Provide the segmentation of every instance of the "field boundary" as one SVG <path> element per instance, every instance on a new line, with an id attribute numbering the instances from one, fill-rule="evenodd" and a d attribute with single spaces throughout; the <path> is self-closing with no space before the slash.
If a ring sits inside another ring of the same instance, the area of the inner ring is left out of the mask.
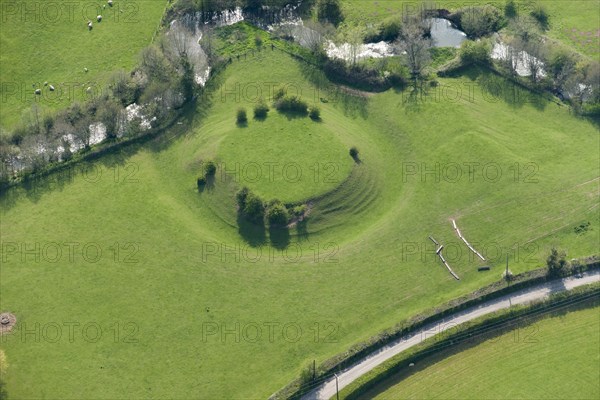
<path id="1" fill-rule="evenodd" d="M 504 329 L 513 329 L 522 323 L 531 324 L 545 315 L 576 305 L 588 303 L 593 307 L 597 305 L 600 298 L 600 284 L 596 283 L 561 293 L 557 293 L 546 299 L 534 303 L 500 311 L 483 316 L 473 321 L 462 324 L 452 328 L 453 332 L 445 337 L 433 337 L 425 340 L 414 348 L 400 353 L 361 377 L 340 391 L 340 398 L 352 400 L 404 369 L 410 367 L 411 364 L 454 346 L 464 344 L 476 345 L 478 339 L 482 339 L 487 335 L 497 334 Z"/>
<path id="2" fill-rule="evenodd" d="M 395 340 L 414 332 L 427 324 L 441 320 L 445 316 L 522 289 L 554 280 L 549 276 L 545 267 L 514 275 L 510 281 L 502 279 L 475 291 L 434 308 L 426 310 L 414 316 L 399 322 L 395 326 L 351 347 L 344 352 L 330 358 L 321 363 L 314 372 L 315 379 L 312 381 L 313 371 L 303 374 L 270 396 L 271 400 L 298 398 L 311 390 L 325 380 L 334 376 L 338 372 L 362 358 Z M 559 279 L 566 277 L 580 274 L 585 271 L 600 269 L 600 256 L 596 255 L 580 259 L 581 265 L 576 269 L 569 269 Z"/>

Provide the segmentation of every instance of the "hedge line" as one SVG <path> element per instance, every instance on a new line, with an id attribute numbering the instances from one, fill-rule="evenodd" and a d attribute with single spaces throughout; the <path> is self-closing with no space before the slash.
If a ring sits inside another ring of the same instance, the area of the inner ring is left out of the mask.
<path id="1" fill-rule="evenodd" d="M 390 359 L 355 381 L 340 392 L 340 398 L 351 400 L 357 398 L 362 394 L 394 375 L 407 368 L 410 363 L 414 363 L 452 346 L 473 342 L 477 339 L 484 339 L 486 335 L 497 335 L 502 328 L 508 328 L 513 329 L 521 323 L 532 323 L 542 315 L 570 305 L 583 303 L 596 305 L 600 295 L 600 284 L 594 283 L 571 291 L 553 294 L 547 299 L 528 305 L 522 305 L 509 309 L 501 310 L 453 328 L 453 333 L 442 339 L 438 337 L 433 337 L 425 340 L 413 348 L 399 354 Z"/>
<path id="2" fill-rule="evenodd" d="M 397 324 L 392 328 L 370 338 L 353 346 L 343 353 L 337 355 L 325 361 L 317 368 L 316 379 L 320 380 L 332 376 L 334 372 L 341 370 L 373 352 L 382 346 L 394 340 L 402 337 L 419 329 L 426 324 L 439 320 L 448 315 L 464 309 L 524 288 L 546 282 L 550 280 L 547 275 L 547 268 L 541 268 L 513 276 L 509 286 L 505 280 L 500 280 L 468 294 L 450 301 L 438 307 L 427 310 Z M 310 382 L 304 382 L 301 377 L 296 379 L 272 395 L 270 399 L 280 399 L 297 398 L 311 389 Z M 581 268 L 576 272 L 581 272 L 600 268 L 600 256 L 591 256 L 581 260 Z M 570 269 L 562 276 L 568 276 L 575 273 Z"/>

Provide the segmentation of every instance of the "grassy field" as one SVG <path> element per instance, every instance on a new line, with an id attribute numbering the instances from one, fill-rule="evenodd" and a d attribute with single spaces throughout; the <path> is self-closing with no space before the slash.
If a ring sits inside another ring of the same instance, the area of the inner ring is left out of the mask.
<path id="1" fill-rule="evenodd" d="M 9 368 L 4 375 L 11 398 L 115 398 L 124 395 L 137 398 L 266 398 L 314 361 L 320 362 L 418 312 L 499 279 L 508 250 L 513 273 L 541 267 L 551 246 L 565 248 L 570 258 L 598 252 L 598 162 L 596 126 L 572 116 L 567 109 L 523 91 L 486 72 L 472 68 L 459 77 L 440 79 L 440 86 L 418 93 L 389 91 L 380 94 L 352 97 L 327 85 L 320 74 L 279 51 L 267 50 L 232 63 L 214 82 L 220 86 L 161 137 L 143 145 L 135 145 L 77 166 L 71 177 L 64 172 L 8 191 L 1 197 L 2 255 L 0 308 L 16 314 L 19 330 L 1 339 Z M 311 198 L 313 205 L 309 219 L 283 233 L 241 223 L 236 216 L 234 193 L 241 184 L 220 168 L 213 183 L 199 194 L 195 182 L 204 161 L 215 160 L 221 165 L 290 159 L 308 169 L 316 161 L 339 166 L 333 183 L 323 176 L 303 182 L 249 183 L 256 191 L 283 199 Z M 293 84 L 308 103 L 320 102 L 322 121 L 316 124 L 307 118 L 289 120 L 272 110 L 264 123 L 250 120 L 247 128 L 236 127 L 234 113 L 241 106 L 251 109 L 253 102 L 242 90 L 250 85 Z M 489 258 L 490 273 L 477 273 L 477 265 L 453 232 L 449 218 L 455 218 L 465 236 Z M 431 235 L 448 247 L 446 256 L 462 281 L 456 282 L 438 262 L 426 236 Z M 264 132 L 261 124 L 276 124 L 283 130 L 278 138 Z M 356 165 L 346 153 L 350 145 L 359 147 L 361 163 Z M 573 228 L 589 220 L 588 232 L 576 233 Z M 310 141 L 306 134 L 322 138 L 322 149 Z M 470 175 L 464 163 L 479 163 Z M 461 177 L 450 169 L 460 165 Z M 56 324 L 63 335 L 55 339 Z"/>
<path id="2" fill-rule="evenodd" d="M 2 22 L 0 26 L 0 68 L 2 75 L 0 90 L 1 103 L 0 112 L 0 127 L 10 129 L 21 120 L 22 114 L 30 110 L 33 103 L 37 103 L 42 109 L 51 111 L 64 108 L 76 100 L 83 101 L 89 96 L 85 89 L 92 87 L 92 95 L 97 95 L 107 89 L 107 82 L 111 72 L 121 69 L 128 71 L 136 64 L 139 51 L 150 43 L 168 2 L 162 0 L 136 1 L 115 0 L 111 8 L 106 1 L 84 2 L 62 0 L 47 2 L 31 0 L 0 0 Z M 53 92 L 43 85 L 45 81 L 57 89 Z M 42 89 L 42 95 L 37 97 L 34 93 L 36 88 Z M 103 15 L 102 23 L 96 23 L 96 15 Z M 87 20 L 93 21 L 92 31 L 87 28 Z"/>
<path id="3" fill-rule="evenodd" d="M 551 37 L 559 40 L 580 52 L 596 59 L 600 53 L 600 21 L 597 17 L 597 13 L 600 3 L 596 0 L 542 0 L 538 1 L 526 0 L 516 0 L 517 5 L 520 15 L 527 15 L 533 8 L 534 4 L 542 4 L 547 10 L 549 14 L 549 28 L 546 33 Z M 343 10 L 347 20 L 369 24 L 375 23 L 392 15 L 408 15 L 418 13 L 421 8 L 420 2 L 396 0 L 342 0 Z M 477 5 L 491 4 L 503 10 L 506 2 L 502 0 L 490 1 L 467 1 L 439 0 L 431 3 L 437 8 L 446 8 L 452 10 L 457 8 Z"/>
<path id="4" fill-rule="evenodd" d="M 476 399 L 539 399 L 543 398 L 564 399 L 596 399 L 600 394 L 600 356 L 597 351 L 600 346 L 600 328 L 599 307 L 591 307 L 551 316 L 530 325 L 525 325 L 474 345 L 466 346 L 428 358 L 419 363 L 409 375 L 397 376 L 360 396 L 365 399 Z"/>

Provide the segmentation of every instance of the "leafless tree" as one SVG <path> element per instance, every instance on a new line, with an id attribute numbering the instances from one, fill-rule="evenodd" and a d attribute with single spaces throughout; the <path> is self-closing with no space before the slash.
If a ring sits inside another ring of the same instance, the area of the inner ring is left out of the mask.
<path id="1" fill-rule="evenodd" d="M 405 57 L 405 61 L 412 75 L 415 79 L 422 74 L 431 61 L 429 50 L 432 44 L 430 39 L 424 37 L 425 30 L 420 20 L 416 19 L 407 19 L 402 26 L 400 34 L 398 47 L 402 52 L 406 52 Z"/>

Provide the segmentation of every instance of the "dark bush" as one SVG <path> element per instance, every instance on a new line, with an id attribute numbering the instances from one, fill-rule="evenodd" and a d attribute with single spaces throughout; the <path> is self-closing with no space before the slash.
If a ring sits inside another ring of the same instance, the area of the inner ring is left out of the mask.
<path id="1" fill-rule="evenodd" d="M 197 180 L 197 185 L 198 187 L 202 187 L 206 185 L 207 182 L 205 177 L 199 177 Z"/>
<path id="2" fill-rule="evenodd" d="M 486 5 L 484 6 L 476 6 L 461 8 L 453 15 L 453 19 L 468 36 L 474 38 L 490 34 L 499 30 L 506 25 L 506 20 L 499 9 L 490 5 Z"/>
<path id="3" fill-rule="evenodd" d="M 210 161 L 208 162 L 207 162 L 204 169 L 205 169 L 205 172 L 206 176 L 211 176 L 215 175 L 217 168 L 216 164 L 214 162 Z"/>
<path id="4" fill-rule="evenodd" d="M 317 106 L 312 106 L 309 111 L 309 116 L 312 120 L 319 121 L 320 119 L 320 108 Z"/>
<path id="5" fill-rule="evenodd" d="M 269 110 L 269 108 L 262 98 L 261 98 L 255 106 L 254 109 L 254 115 L 255 119 L 265 119 Z"/>
<path id="6" fill-rule="evenodd" d="M 284 204 L 283 204 L 278 200 L 274 200 L 269 203 L 267 210 L 267 220 L 270 225 L 275 225 L 284 226 L 288 224 L 289 218 L 289 213 L 287 209 Z"/>
<path id="7" fill-rule="evenodd" d="M 514 0 L 508 0 L 505 5 L 504 9 L 504 13 L 507 18 L 514 18 L 516 17 L 518 12 L 516 4 Z"/>
<path id="8" fill-rule="evenodd" d="M 245 108 L 240 108 L 237 110 L 236 119 L 237 123 L 241 125 L 247 123 L 247 116 Z"/>
<path id="9" fill-rule="evenodd" d="M 552 248 L 550 254 L 547 259 L 548 275 L 553 276 L 561 276 L 567 265 L 566 256 L 565 252 L 559 252 L 556 248 Z"/>
<path id="10" fill-rule="evenodd" d="M 279 98 L 275 103 L 274 106 L 278 111 L 283 112 L 305 114 L 307 113 L 308 105 L 305 101 L 301 100 L 298 96 L 284 96 L 283 98 Z"/>
<path id="11" fill-rule="evenodd" d="M 340 5 L 340 0 L 317 0 L 317 18 L 322 22 L 328 22 L 336 26 L 343 20 L 343 16 Z"/>
<path id="12" fill-rule="evenodd" d="M 259 223 L 259 222 L 263 223 L 264 215 L 264 205 L 262 201 L 259 197 L 255 195 L 251 192 L 248 192 L 245 200 L 245 204 L 243 212 L 249 220 Z"/>
<path id="13" fill-rule="evenodd" d="M 530 13 L 533 18 L 537 20 L 540 25 L 543 29 L 547 29 L 548 28 L 549 20 L 549 15 L 547 10 L 544 5 L 540 4 L 536 4 L 532 11 Z"/>
<path id="14" fill-rule="evenodd" d="M 357 147 L 354 146 L 350 148 L 349 153 L 350 155 L 353 159 L 357 159 L 359 154 L 359 149 L 358 151 Z"/>

